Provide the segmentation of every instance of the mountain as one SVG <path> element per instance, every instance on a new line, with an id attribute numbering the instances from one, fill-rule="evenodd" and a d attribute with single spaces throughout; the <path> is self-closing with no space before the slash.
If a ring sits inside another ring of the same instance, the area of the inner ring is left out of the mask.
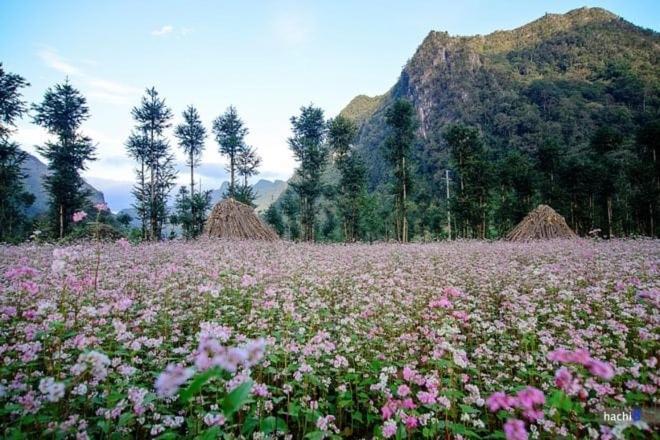
<path id="1" fill-rule="evenodd" d="M 443 172 L 447 165 L 448 156 L 442 134 L 448 124 L 458 122 L 478 127 L 493 156 L 515 149 L 532 156 L 543 142 L 552 139 L 574 151 L 585 148 L 597 126 L 610 126 L 632 137 L 639 126 L 658 115 L 660 95 L 660 38 L 657 32 L 638 27 L 605 10 L 597 8 L 582 8 L 563 14 L 549 14 L 517 29 L 467 37 L 449 35 L 445 32 L 430 32 L 405 66 L 397 82 L 384 95 L 371 98 L 364 96 L 355 97 L 340 113 L 358 122 L 359 130 L 357 147 L 367 163 L 371 190 L 380 187 L 388 177 L 388 168 L 382 156 L 381 145 L 387 133 L 384 121 L 385 110 L 398 98 L 410 99 L 416 111 L 418 123 L 418 140 L 414 150 L 419 175 L 432 193 L 441 198 Z"/>
<path id="2" fill-rule="evenodd" d="M 23 165 L 23 171 L 26 176 L 24 181 L 25 189 L 35 195 L 35 201 L 27 210 L 28 216 L 33 217 L 45 213 L 48 209 L 49 197 L 43 185 L 43 178 L 50 173 L 46 165 L 33 155 L 28 153 L 27 158 Z M 83 186 L 90 192 L 89 199 L 91 204 L 103 203 L 105 201 L 103 193 L 90 185 L 86 181 Z"/>
<path id="3" fill-rule="evenodd" d="M 270 181 L 265 179 L 261 179 L 253 186 L 256 196 L 255 202 L 257 212 L 263 212 L 273 203 L 274 203 L 285 190 L 288 184 L 285 181 L 279 180 Z M 229 182 L 223 182 L 219 189 L 212 190 L 211 195 L 211 202 L 212 206 L 222 199 L 222 195 L 225 193 L 229 186 Z"/>

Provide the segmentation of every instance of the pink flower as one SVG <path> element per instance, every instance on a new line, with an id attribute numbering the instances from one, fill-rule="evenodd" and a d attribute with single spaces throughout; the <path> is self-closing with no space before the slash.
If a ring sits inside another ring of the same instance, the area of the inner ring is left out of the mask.
<path id="1" fill-rule="evenodd" d="M 78 211 L 73 214 L 73 222 L 76 223 L 77 223 L 83 220 L 87 217 L 87 213 L 83 211 Z"/>
<path id="2" fill-rule="evenodd" d="M 520 420 L 516 419 L 508 419 L 504 426 L 504 432 L 507 440 L 528 440 L 528 434 L 526 430 L 524 422 Z"/>
<path id="3" fill-rule="evenodd" d="M 403 384 L 399 386 L 397 390 L 397 395 L 401 397 L 404 397 L 410 394 L 410 389 L 407 385 Z"/>
<path id="4" fill-rule="evenodd" d="M 402 401 L 402 406 L 404 409 L 408 409 L 408 410 L 416 408 L 416 406 L 412 398 L 407 398 Z"/>
<path id="5" fill-rule="evenodd" d="M 516 399 L 514 397 L 506 395 L 504 392 L 495 392 L 486 400 L 486 404 L 491 412 L 496 412 L 502 409 L 507 410 L 511 410 L 516 403 Z"/>
<path id="6" fill-rule="evenodd" d="M 389 420 L 384 423 L 382 430 L 382 434 L 384 438 L 389 438 L 395 435 L 397 431 L 397 425 L 395 421 L 393 420 Z"/>
<path id="7" fill-rule="evenodd" d="M 166 368 L 165 371 L 160 374 L 155 383 L 155 387 L 158 395 L 162 397 L 169 397 L 175 394 L 181 385 L 185 383 L 193 374 L 193 370 L 190 368 L 186 368 L 180 365 L 169 364 Z"/>
<path id="8" fill-rule="evenodd" d="M 94 205 L 95 209 L 100 212 L 109 210 L 108 205 L 105 203 L 99 203 Z"/>
<path id="9" fill-rule="evenodd" d="M 612 366 L 608 363 L 597 359 L 590 359 L 585 365 L 588 370 L 591 374 L 599 377 L 605 380 L 611 380 L 614 376 L 614 370 Z"/>
<path id="10" fill-rule="evenodd" d="M 524 389 L 519 391 L 517 394 L 518 403 L 520 407 L 525 408 L 530 408 L 536 405 L 543 405 L 545 402 L 545 397 L 542 391 L 534 387 L 529 386 Z"/>
<path id="11" fill-rule="evenodd" d="M 575 351 L 571 351 L 564 349 L 558 349 L 553 351 L 548 354 L 548 359 L 552 361 L 564 363 L 575 363 L 579 364 L 584 365 L 590 360 L 590 355 L 587 350 L 581 349 Z"/>
<path id="12" fill-rule="evenodd" d="M 217 414 L 207 413 L 204 417 L 203 419 L 204 423 L 208 426 L 222 426 L 225 422 L 226 420 L 223 414 Z"/>
<path id="13" fill-rule="evenodd" d="M 416 375 L 416 372 L 414 370 L 407 366 L 406 365 L 403 369 L 402 373 L 403 377 L 404 380 L 409 381 Z"/>
<path id="14" fill-rule="evenodd" d="M 555 376 L 555 385 L 562 390 L 566 392 L 572 387 L 573 383 L 573 377 L 570 371 L 566 367 L 562 367 L 556 371 Z"/>
<path id="15" fill-rule="evenodd" d="M 454 298 L 459 297 L 463 295 L 462 291 L 457 288 L 453 287 L 447 287 L 443 289 L 443 293 L 448 296 Z"/>
<path id="16" fill-rule="evenodd" d="M 395 413 L 397 409 L 398 405 L 398 401 L 389 400 L 381 409 L 381 414 L 383 419 L 386 420 L 390 419 Z"/>
<path id="17" fill-rule="evenodd" d="M 420 402 L 421 403 L 427 405 L 435 404 L 436 402 L 437 395 L 437 391 L 434 390 L 429 392 L 421 391 L 417 393 L 417 397 Z"/>
<path id="18" fill-rule="evenodd" d="M 405 419 L 406 428 L 409 429 L 414 429 L 417 427 L 418 423 L 417 418 L 413 416 L 407 416 Z"/>

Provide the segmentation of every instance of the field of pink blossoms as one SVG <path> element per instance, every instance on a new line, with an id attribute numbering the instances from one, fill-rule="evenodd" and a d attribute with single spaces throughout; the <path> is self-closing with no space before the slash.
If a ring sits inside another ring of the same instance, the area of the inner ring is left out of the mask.
<path id="1" fill-rule="evenodd" d="M 130 245 L 127 241 L 59 247 L 39 244 L 0 248 L 0 438 L 219 438 L 549 438 L 647 438 L 655 435 L 642 423 L 608 426 L 599 424 L 599 409 L 625 405 L 647 407 L 658 404 L 658 365 L 660 310 L 660 242 L 649 240 L 596 242 L 583 241 L 524 244 L 470 242 L 433 244 L 319 245 L 208 241 Z"/>

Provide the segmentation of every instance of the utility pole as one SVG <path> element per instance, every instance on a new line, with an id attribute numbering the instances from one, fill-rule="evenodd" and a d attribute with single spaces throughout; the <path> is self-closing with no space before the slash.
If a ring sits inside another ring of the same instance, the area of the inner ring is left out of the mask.
<path id="1" fill-rule="evenodd" d="M 445 169 L 446 185 L 446 193 L 447 213 L 448 235 L 450 241 L 452 238 L 451 215 L 450 210 L 450 201 L 449 178 L 449 169 Z"/>

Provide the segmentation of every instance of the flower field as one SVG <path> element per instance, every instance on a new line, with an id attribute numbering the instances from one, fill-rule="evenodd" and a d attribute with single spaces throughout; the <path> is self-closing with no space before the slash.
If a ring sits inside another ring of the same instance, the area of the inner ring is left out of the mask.
<path id="1" fill-rule="evenodd" d="M 645 424 L 601 425 L 599 415 L 604 407 L 657 405 L 660 307 L 660 242 L 651 240 L 597 242 L 578 240 L 527 244 L 463 242 L 433 244 L 317 245 L 275 243 L 206 241 L 133 245 L 123 242 L 55 247 L 47 244 L 0 248 L 0 436 L 7 438 L 220 438 L 443 438 L 648 438 L 655 435 Z"/>

